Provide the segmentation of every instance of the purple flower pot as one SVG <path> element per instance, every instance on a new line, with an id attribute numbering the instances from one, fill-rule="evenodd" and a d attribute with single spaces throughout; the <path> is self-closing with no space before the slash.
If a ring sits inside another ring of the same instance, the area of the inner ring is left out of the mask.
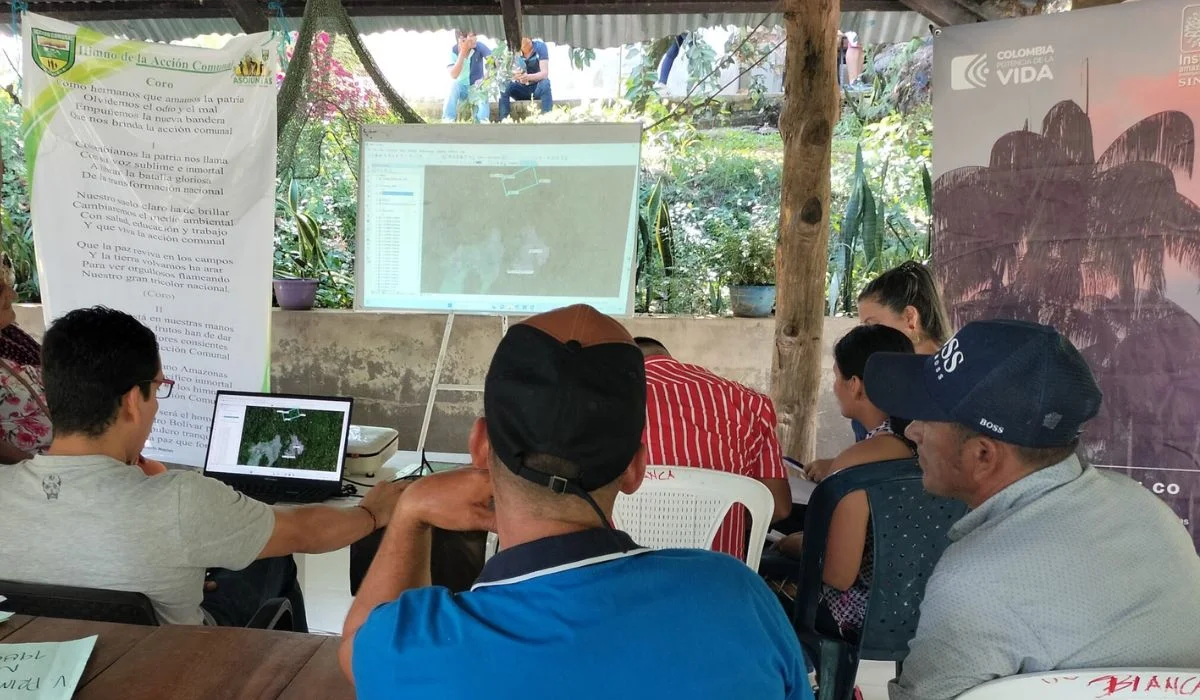
<path id="1" fill-rule="evenodd" d="M 314 303 L 319 284 L 319 280 L 311 279 L 274 279 L 273 284 L 275 298 L 281 308 L 287 310 L 312 310 Z"/>

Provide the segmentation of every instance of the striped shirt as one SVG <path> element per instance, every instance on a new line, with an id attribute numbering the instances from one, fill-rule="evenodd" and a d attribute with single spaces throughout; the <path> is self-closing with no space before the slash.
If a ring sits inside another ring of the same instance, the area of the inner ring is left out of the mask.
<path id="1" fill-rule="evenodd" d="M 787 479 L 776 431 L 777 416 L 770 398 L 737 383 L 720 377 L 701 367 L 685 364 L 667 356 L 650 356 L 645 361 L 647 381 L 647 423 L 644 441 L 648 450 L 648 463 L 653 465 L 709 468 L 759 479 Z M 715 538 L 712 549 L 740 558 L 745 556 L 746 525 L 745 508 L 735 507 L 730 511 Z"/>

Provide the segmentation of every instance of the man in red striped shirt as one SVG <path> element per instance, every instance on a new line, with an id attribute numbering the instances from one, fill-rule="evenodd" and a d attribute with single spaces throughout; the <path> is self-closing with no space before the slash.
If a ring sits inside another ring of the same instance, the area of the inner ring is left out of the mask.
<path id="1" fill-rule="evenodd" d="M 701 367 L 682 363 L 671 356 L 663 344 L 651 338 L 635 338 L 645 357 L 647 385 L 647 423 L 644 441 L 648 450 L 647 462 L 652 465 L 708 468 L 754 478 L 771 489 L 775 504 L 772 522 L 786 518 L 792 509 L 791 494 L 776 432 L 777 418 L 773 404 L 769 398 L 744 386 L 716 375 Z M 713 549 L 744 559 L 746 536 L 746 510 L 736 506 L 726 517 L 714 540 Z"/>

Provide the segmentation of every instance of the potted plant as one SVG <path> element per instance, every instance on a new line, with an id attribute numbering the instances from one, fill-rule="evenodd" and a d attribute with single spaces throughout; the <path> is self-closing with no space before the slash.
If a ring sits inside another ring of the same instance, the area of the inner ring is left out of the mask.
<path id="1" fill-rule="evenodd" d="M 772 314 L 776 298 L 775 277 L 776 236 L 771 232 L 760 227 L 741 231 L 727 230 L 718 242 L 717 250 L 719 267 L 723 275 L 725 284 L 729 287 L 731 305 L 734 316 L 755 318 L 768 317 Z"/>
<path id="2" fill-rule="evenodd" d="M 319 275 L 329 269 L 320 234 L 320 226 L 312 215 L 301 209 L 299 181 L 292 180 L 287 198 L 279 201 L 279 205 L 295 224 L 297 243 L 293 249 L 278 250 L 275 258 L 273 287 L 276 300 L 281 308 L 289 310 L 310 310 L 313 306 L 320 282 Z"/>

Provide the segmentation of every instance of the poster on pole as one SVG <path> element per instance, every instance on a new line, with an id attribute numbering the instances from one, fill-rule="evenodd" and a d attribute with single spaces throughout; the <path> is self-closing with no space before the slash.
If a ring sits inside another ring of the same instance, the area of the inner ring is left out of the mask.
<path id="1" fill-rule="evenodd" d="M 1085 428 L 1083 451 L 1092 463 L 1124 472 L 1170 504 L 1200 544 L 1200 178 L 1195 171 L 1197 126 L 1200 122 L 1200 4 L 1195 0 L 1158 0 L 944 29 L 934 42 L 934 262 L 956 325 L 980 318 L 1016 318 L 1052 324 L 1071 338 L 1088 360 L 1105 394 L 1101 414 Z"/>
<path id="2" fill-rule="evenodd" d="M 269 377 L 269 337 L 275 189 L 277 40 L 269 33 L 235 37 L 220 51 L 124 40 L 28 12 L 23 21 L 24 134 L 31 194 L 31 211 L 42 297 L 47 324 L 70 310 L 101 304 L 132 313 L 157 333 L 166 377 L 177 381 L 171 398 L 163 401 L 145 456 L 175 464 L 200 466 L 204 459 L 216 390 L 262 390 Z"/>

